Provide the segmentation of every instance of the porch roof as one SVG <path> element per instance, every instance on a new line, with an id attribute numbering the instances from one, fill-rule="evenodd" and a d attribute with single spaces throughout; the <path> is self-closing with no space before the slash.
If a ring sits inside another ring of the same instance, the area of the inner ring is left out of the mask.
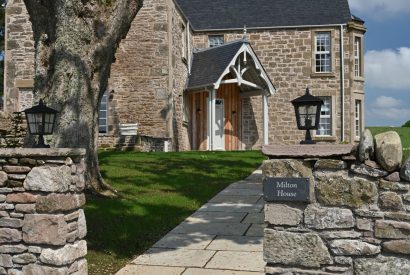
<path id="1" fill-rule="evenodd" d="M 269 96 L 274 94 L 276 90 L 252 48 L 247 40 L 239 40 L 227 44 L 194 52 L 193 55 L 190 74 L 187 83 L 187 91 L 206 89 L 218 89 L 221 84 L 236 83 L 240 88 L 242 92 L 251 92 L 260 94 L 264 93 Z M 234 79 L 224 79 L 229 74 Z"/>

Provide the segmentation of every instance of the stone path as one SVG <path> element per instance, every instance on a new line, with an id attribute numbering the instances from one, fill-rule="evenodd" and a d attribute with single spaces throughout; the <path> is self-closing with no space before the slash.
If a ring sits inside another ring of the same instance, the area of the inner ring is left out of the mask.
<path id="1" fill-rule="evenodd" d="M 256 170 L 253 174 L 244 180 L 232 184 L 218 194 L 160 240 L 147 251 L 118 272 L 117 275 L 182 275 L 265 275 L 262 249 L 264 220 L 263 211 L 264 202 L 262 196 L 262 175 L 260 170 Z"/>

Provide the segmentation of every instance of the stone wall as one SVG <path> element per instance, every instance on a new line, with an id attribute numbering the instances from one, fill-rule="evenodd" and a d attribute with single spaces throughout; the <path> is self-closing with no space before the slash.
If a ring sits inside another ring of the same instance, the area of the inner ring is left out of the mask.
<path id="1" fill-rule="evenodd" d="M 173 147 L 172 140 L 171 138 L 161 138 L 138 135 L 136 136 L 100 136 L 98 140 L 98 145 L 99 149 L 106 150 L 117 150 L 128 151 L 151 152 L 161 152 L 172 151 Z"/>
<path id="2" fill-rule="evenodd" d="M 401 169 L 401 178 L 399 173 L 401 159 L 397 161 L 401 146 L 392 146 L 392 137 L 375 137 L 384 140 L 375 146 L 378 156 L 369 153 L 371 146 L 360 146 L 360 154 L 350 150 L 350 145 L 334 147 L 327 145 L 305 146 L 307 145 L 265 147 L 264 152 L 272 158 L 264 162 L 263 167 L 264 178 L 275 177 L 309 178 L 311 190 L 309 203 L 267 201 L 265 208 L 265 221 L 267 225 L 264 234 L 264 258 L 267 263 L 266 274 L 353 274 L 357 275 L 384 274 L 410 274 L 410 158 Z M 385 164 L 393 159 L 397 166 Z M 390 157 L 382 159 L 386 152 Z M 264 188 L 269 188 L 267 184 Z"/>
<path id="3" fill-rule="evenodd" d="M 87 245 L 84 239 L 87 232 L 84 212 L 81 208 L 85 203 L 84 189 L 85 185 L 84 176 L 85 163 L 83 158 L 85 153 L 84 149 L 0 149 L 0 274 L 74 274 L 78 275 L 87 274 L 87 262 L 85 258 L 87 251 Z"/>

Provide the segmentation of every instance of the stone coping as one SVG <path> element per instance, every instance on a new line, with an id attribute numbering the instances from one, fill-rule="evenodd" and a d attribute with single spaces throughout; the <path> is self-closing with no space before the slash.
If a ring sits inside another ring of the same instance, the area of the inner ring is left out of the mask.
<path id="1" fill-rule="evenodd" d="M 53 157 L 84 156 L 86 153 L 86 149 L 80 148 L 2 148 L 0 151 L 0 157 Z"/>
<path id="2" fill-rule="evenodd" d="M 327 144 L 322 145 L 318 144 L 313 145 L 266 145 L 262 147 L 262 153 L 270 158 L 305 158 L 326 157 L 330 157 L 350 155 L 352 152 L 354 145 L 352 144 L 335 144 L 331 145 Z"/>

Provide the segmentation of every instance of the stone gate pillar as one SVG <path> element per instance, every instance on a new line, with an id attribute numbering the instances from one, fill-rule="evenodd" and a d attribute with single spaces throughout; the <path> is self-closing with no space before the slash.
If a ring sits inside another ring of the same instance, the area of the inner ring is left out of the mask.
<path id="1" fill-rule="evenodd" d="M 84 174 L 85 166 L 84 157 L 85 149 L 18 149 L 0 149 L 0 274 L 28 274 L 39 275 L 54 274 L 58 275 L 69 274 L 87 274 L 87 263 L 85 259 L 87 252 L 87 245 L 84 239 L 87 233 L 85 216 L 82 208 L 85 203 L 84 189 L 85 185 Z"/>
<path id="2" fill-rule="evenodd" d="M 266 262 L 266 274 L 317 274 L 321 275 L 342 274 L 366 275 L 375 274 L 385 275 L 390 274 L 400 275 L 410 274 L 410 182 L 400 176 L 397 168 L 387 171 L 374 161 L 368 160 L 363 163 L 356 159 L 356 153 L 351 145 L 297 145 L 293 146 L 267 146 L 263 148 L 263 153 L 271 158 L 263 163 L 265 210 L 265 220 L 267 227 L 264 232 L 264 258 Z"/>

